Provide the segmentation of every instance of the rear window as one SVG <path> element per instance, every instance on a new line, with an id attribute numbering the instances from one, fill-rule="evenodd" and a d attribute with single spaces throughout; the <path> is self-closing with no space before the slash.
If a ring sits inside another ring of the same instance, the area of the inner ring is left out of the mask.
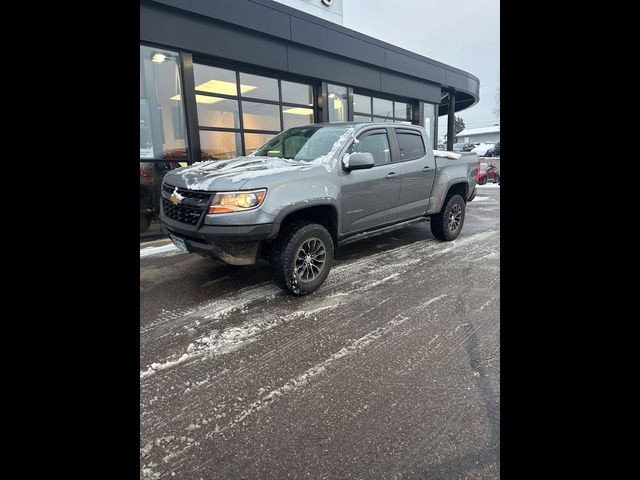
<path id="1" fill-rule="evenodd" d="M 398 141 L 400 150 L 401 160 L 410 160 L 420 158 L 426 155 L 425 147 L 421 135 L 408 132 L 396 131 Z"/>

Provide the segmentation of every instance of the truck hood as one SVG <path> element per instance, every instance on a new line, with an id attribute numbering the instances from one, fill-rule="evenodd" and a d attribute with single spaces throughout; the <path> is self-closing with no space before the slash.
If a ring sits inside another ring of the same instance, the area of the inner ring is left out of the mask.
<path id="1" fill-rule="evenodd" d="M 315 163 L 306 162 L 274 157 L 245 156 L 229 160 L 219 161 L 219 160 L 199 162 L 187 167 L 176 169 L 166 174 L 165 181 L 169 185 L 192 190 L 212 191 L 239 190 L 249 181 L 255 179 L 260 179 L 266 185 L 274 179 L 264 177 L 272 177 L 296 171 L 304 171 L 323 167 Z"/>

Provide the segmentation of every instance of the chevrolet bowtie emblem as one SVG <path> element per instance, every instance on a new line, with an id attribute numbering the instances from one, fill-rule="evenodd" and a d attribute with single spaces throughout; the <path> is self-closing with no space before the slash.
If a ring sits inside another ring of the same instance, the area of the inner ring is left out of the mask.
<path id="1" fill-rule="evenodd" d="M 177 204 L 181 203 L 184 198 L 183 196 L 178 193 L 178 188 L 176 187 L 174 191 L 172 193 L 170 197 L 170 200 L 173 205 L 177 205 Z"/>

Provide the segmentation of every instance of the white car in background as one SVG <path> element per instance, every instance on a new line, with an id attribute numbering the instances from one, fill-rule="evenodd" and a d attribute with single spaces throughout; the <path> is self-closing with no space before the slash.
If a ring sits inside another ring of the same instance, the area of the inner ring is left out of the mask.
<path id="1" fill-rule="evenodd" d="M 476 153 L 476 155 L 480 156 L 484 156 L 487 152 L 489 150 L 494 147 L 494 144 L 488 143 L 481 143 L 473 149 L 471 151 L 472 153 Z"/>

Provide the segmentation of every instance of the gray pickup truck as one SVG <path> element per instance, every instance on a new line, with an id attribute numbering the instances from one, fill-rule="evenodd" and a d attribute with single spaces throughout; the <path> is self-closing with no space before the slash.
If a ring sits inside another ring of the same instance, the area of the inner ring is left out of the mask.
<path id="1" fill-rule="evenodd" d="M 201 162 L 169 172 L 163 181 L 160 220 L 175 244 L 181 251 L 199 253 L 230 265 L 249 265 L 262 258 L 271 263 L 274 282 L 283 289 L 297 295 L 309 294 L 319 288 L 329 273 L 336 249 L 340 245 L 429 219 L 432 233 L 437 239 L 449 241 L 457 238 L 463 226 L 466 202 L 475 196 L 477 161 L 476 154 L 433 151 L 425 130 L 418 126 L 384 123 L 332 123 L 296 127 L 283 131 L 250 155 L 230 160 Z"/>

